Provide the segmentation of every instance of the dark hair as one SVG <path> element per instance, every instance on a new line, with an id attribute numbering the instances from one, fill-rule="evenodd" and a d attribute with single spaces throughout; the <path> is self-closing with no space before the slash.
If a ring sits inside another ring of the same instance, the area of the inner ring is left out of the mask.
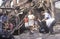
<path id="1" fill-rule="evenodd" d="M 30 14 L 33 14 L 33 10 L 28 11 L 32 13 Z"/>

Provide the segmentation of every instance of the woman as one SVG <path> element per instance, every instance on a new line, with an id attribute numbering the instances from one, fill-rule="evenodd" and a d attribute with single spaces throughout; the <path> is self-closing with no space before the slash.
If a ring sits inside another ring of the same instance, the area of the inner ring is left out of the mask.
<path id="1" fill-rule="evenodd" d="M 29 11 L 29 13 L 28 17 L 29 21 L 28 20 L 29 24 L 28 22 L 31 33 L 33 33 L 34 28 L 33 30 L 34 26 L 34 19 L 35 17 L 32 13 L 32 11 Z"/>

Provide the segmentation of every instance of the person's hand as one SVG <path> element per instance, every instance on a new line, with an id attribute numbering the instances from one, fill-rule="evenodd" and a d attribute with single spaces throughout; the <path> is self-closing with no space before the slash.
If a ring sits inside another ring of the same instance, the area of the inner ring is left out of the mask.
<path id="1" fill-rule="evenodd" d="M 42 21 L 38 18 L 37 20 L 40 22 Z"/>
<path id="2" fill-rule="evenodd" d="M 41 20 L 44 21 L 45 21 L 45 19 Z"/>

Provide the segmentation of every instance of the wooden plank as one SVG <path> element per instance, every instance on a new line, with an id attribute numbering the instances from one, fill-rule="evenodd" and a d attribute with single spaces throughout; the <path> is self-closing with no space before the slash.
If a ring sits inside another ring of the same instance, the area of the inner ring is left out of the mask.
<path id="1" fill-rule="evenodd" d="M 13 8 L 0 8 L 0 9 L 11 10 L 16 10 Z"/>
<path id="2" fill-rule="evenodd" d="M 50 0 L 51 4 L 51 10 L 52 10 L 51 14 L 53 18 L 55 18 L 54 13 L 54 9 L 53 0 Z"/>

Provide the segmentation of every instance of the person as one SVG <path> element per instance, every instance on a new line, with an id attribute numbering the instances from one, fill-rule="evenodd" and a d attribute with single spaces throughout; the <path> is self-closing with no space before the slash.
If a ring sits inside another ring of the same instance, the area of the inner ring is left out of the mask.
<path id="1" fill-rule="evenodd" d="M 33 32 L 34 28 L 33 30 L 34 26 L 34 19 L 35 17 L 32 13 L 32 11 L 29 11 L 28 19 L 30 20 L 28 20 L 30 32 L 33 33 Z"/>
<path id="2" fill-rule="evenodd" d="M 28 25 L 28 17 L 26 15 L 24 19 L 25 26 L 27 29 Z"/>
<path id="3" fill-rule="evenodd" d="M 44 13 L 41 14 L 44 15 L 44 18 L 41 20 L 46 22 L 46 26 L 49 28 L 50 34 L 53 34 L 54 33 L 53 28 L 53 27 L 55 24 L 56 23 L 55 18 L 52 18 L 50 14 L 49 14 L 47 10 L 46 9 Z"/>
<path id="4" fill-rule="evenodd" d="M 3 22 L 7 21 L 8 19 L 7 15 L 8 14 L 4 13 L 2 19 Z"/>

